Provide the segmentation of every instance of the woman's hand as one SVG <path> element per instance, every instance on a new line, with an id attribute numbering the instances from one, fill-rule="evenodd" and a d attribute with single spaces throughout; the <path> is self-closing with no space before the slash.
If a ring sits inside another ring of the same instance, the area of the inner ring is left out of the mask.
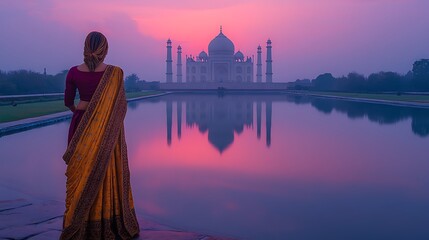
<path id="1" fill-rule="evenodd" d="M 74 113 L 76 109 L 75 105 L 73 105 L 68 108 Z"/>

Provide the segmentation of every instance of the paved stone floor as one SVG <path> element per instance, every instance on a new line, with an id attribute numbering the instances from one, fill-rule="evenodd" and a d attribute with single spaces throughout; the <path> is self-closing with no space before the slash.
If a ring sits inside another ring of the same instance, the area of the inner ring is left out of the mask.
<path id="1" fill-rule="evenodd" d="M 63 212 L 64 212 L 64 203 L 56 201 L 35 199 L 27 195 L 13 191 L 6 187 L 0 185 L 0 239 L 18 239 L 23 240 L 28 239 L 35 240 L 39 240 L 59 239 L 61 232 Z M 152 239 L 155 240 L 227 240 L 232 238 L 216 237 L 172 228 L 158 223 L 146 220 L 142 216 L 138 216 L 139 222 L 141 229 L 140 237 L 137 239 L 146 240 Z"/>

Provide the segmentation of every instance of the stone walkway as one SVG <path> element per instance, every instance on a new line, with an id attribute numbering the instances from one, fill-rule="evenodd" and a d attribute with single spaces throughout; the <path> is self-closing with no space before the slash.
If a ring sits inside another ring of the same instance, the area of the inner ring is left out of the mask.
<path id="1" fill-rule="evenodd" d="M 30 196 L 14 191 L 6 187 L 0 186 L 0 239 L 15 239 L 23 240 L 27 239 L 36 240 L 41 240 L 58 239 L 61 233 L 64 208 L 64 202 L 45 200 L 41 200 L 35 199 Z M 216 237 L 198 233 L 184 231 L 177 229 L 144 219 L 141 215 L 138 215 L 141 233 L 138 239 L 143 240 L 220 240 L 231 240 L 231 238 Z"/>

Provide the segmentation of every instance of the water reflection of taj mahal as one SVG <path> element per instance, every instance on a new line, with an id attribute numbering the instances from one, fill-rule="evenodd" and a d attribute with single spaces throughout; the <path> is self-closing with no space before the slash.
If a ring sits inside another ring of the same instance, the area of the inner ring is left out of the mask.
<path id="1" fill-rule="evenodd" d="M 234 142 L 234 133 L 239 134 L 243 132 L 244 128 L 249 128 L 253 127 L 254 105 L 255 101 L 246 97 L 240 98 L 235 97 L 233 102 L 228 96 L 220 98 L 216 95 L 211 95 L 197 100 L 191 96 L 186 96 L 176 97 L 174 101 L 169 99 L 166 100 L 167 130 L 167 142 L 170 146 L 172 140 L 173 110 L 173 103 L 175 103 L 177 118 L 177 135 L 180 140 L 182 131 L 182 117 L 183 113 L 182 109 L 185 105 L 186 126 L 191 127 L 196 126 L 202 134 L 208 132 L 208 140 L 221 153 L 229 147 Z M 271 127 L 272 105 L 272 101 L 256 101 L 257 138 L 261 139 L 262 123 L 262 111 L 265 106 L 265 117 L 266 143 L 267 147 L 271 145 Z"/>

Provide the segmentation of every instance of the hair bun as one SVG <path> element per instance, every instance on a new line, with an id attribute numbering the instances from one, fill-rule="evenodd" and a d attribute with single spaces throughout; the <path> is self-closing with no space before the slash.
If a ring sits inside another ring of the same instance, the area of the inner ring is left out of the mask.
<path id="1" fill-rule="evenodd" d="M 108 45 L 106 37 L 101 33 L 99 32 L 90 32 L 86 38 L 84 48 L 84 61 L 85 63 L 88 67 L 91 72 L 95 71 L 95 68 L 102 62 L 103 62 L 108 50 Z"/>

